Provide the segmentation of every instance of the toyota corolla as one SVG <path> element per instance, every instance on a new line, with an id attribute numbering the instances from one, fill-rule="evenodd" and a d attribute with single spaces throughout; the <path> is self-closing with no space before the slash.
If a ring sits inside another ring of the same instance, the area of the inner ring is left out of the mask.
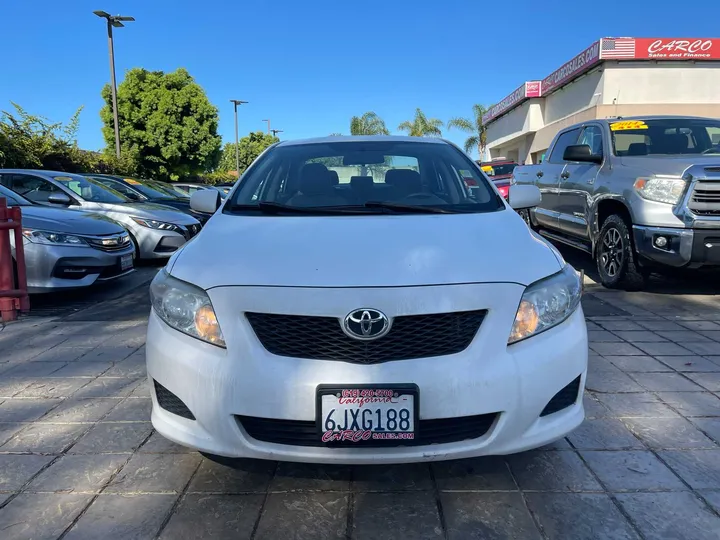
<path id="1" fill-rule="evenodd" d="M 177 251 L 151 284 L 152 307 L 146 344 L 147 370 L 153 390 L 152 424 L 164 437 L 212 456 L 349 464 L 414 462 L 513 453 L 545 445 L 566 435 L 584 421 L 583 394 L 587 364 L 587 332 L 581 305 L 582 286 L 578 273 L 513 211 L 538 204 L 541 195 L 535 186 L 511 186 L 507 202 L 472 160 L 455 146 L 443 140 L 402 137 L 335 137 L 274 144 L 247 169 L 242 182 L 225 201 L 210 189 L 196 192 L 190 200 L 195 210 L 214 214 L 196 238 Z"/>

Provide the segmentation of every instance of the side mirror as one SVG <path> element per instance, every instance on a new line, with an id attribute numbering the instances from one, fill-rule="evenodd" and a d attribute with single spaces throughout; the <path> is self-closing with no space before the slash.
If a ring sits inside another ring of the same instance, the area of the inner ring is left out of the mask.
<path id="1" fill-rule="evenodd" d="M 602 162 L 602 155 L 592 153 L 590 146 L 585 144 L 579 145 L 570 145 L 566 147 L 563 156 L 563 161 L 595 163 L 598 164 Z"/>
<path id="2" fill-rule="evenodd" d="M 221 199 L 220 194 L 218 191 L 211 189 L 202 189 L 193 193 L 190 198 L 190 206 L 192 210 L 203 213 L 214 214 L 221 204 Z"/>
<path id="3" fill-rule="evenodd" d="M 531 208 L 537 206 L 541 203 L 542 197 L 541 193 L 538 187 L 534 185 L 524 184 L 523 185 L 516 184 L 509 186 L 508 201 L 509 205 L 515 210 Z"/>
<path id="4" fill-rule="evenodd" d="M 140 197 L 137 193 L 129 191 L 126 191 L 124 195 L 129 199 L 134 201 L 138 201 L 141 199 Z"/>
<path id="5" fill-rule="evenodd" d="M 67 194 L 59 192 L 49 194 L 48 198 L 48 202 L 54 204 L 69 206 L 72 202 L 70 198 Z"/>

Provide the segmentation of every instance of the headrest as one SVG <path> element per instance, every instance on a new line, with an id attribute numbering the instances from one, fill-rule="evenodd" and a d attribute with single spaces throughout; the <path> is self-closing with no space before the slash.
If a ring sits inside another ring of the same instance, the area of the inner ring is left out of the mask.
<path id="1" fill-rule="evenodd" d="M 647 145 L 644 143 L 632 143 L 628 146 L 627 155 L 630 156 L 634 156 L 647 155 Z"/>
<path id="2" fill-rule="evenodd" d="M 352 176 L 350 182 L 351 188 L 356 189 L 369 189 L 373 187 L 373 178 L 370 176 Z"/>
<path id="3" fill-rule="evenodd" d="M 386 172 L 385 177 L 385 183 L 392 185 L 406 193 L 416 193 L 422 191 L 422 185 L 420 175 L 418 172 L 410 169 L 391 169 Z"/>
<path id="4" fill-rule="evenodd" d="M 323 164 L 317 163 L 310 163 L 303 166 L 300 175 L 299 188 L 302 193 L 306 195 L 321 194 L 327 193 L 332 187 L 332 181 L 328 170 Z"/>
<path id="5" fill-rule="evenodd" d="M 337 171 L 332 170 L 328 170 L 328 174 L 329 174 L 331 179 L 331 183 L 334 185 L 339 185 L 339 177 Z"/>

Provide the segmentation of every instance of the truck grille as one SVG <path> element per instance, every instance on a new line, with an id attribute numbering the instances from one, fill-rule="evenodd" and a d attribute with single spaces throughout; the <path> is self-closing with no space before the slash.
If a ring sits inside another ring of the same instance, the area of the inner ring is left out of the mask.
<path id="1" fill-rule="evenodd" d="M 246 316 L 258 338 L 267 351 L 277 355 L 300 358 L 341 361 L 360 364 L 373 364 L 388 361 L 440 356 L 459 353 L 469 346 L 476 334 L 486 314 L 485 310 L 404 316 L 396 317 L 388 334 L 373 341 L 362 341 L 351 338 L 342 331 L 340 319 L 330 317 L 288 315 L 247 312 Z"/>
<path id="2" fill-rule="evenodd" d="M 688 206 L 691 211 L 697 215 L 716 216 L 720 216 L 720 182 L 705 181 L 701 181 L 696 184 Z"/>

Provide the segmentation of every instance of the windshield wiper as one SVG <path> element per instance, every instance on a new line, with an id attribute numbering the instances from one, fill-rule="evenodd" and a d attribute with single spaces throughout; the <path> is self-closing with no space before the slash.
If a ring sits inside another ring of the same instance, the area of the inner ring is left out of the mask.
<path id="1" fill-rule="evenodd" d="M 400 204 L 388 202 L 374 201 L 366 201 L 363 206 L 367 208 L 387 209 L 400 212 L 415 213 L 440 214 L 457 213 L 459 212 L 453 210 L 430 206 L 414 205 Z"/>
<path id="2" fill-rule="evenodd" d="M 265 202 L 261 201 L 256 204 L 235 204 L 230 207 L 230 211 L 258 211 L 264 214 L 280 214 L 285 213 L 308 214 L 355 214 L 362 213 L 362 210 L 359 211 L 350 207 L 327 206 L 311 207 L 302 207 L 285 205 L 280 203 L 272 202 Z"/>

